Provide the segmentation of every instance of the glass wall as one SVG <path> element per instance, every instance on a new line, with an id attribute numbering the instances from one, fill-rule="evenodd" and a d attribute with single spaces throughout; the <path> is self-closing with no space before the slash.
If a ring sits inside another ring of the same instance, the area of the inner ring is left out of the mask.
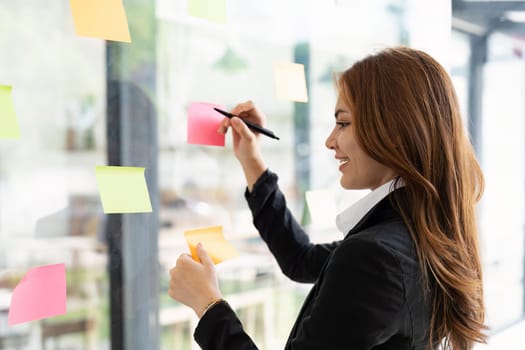
<path id="1" fill-rule="evenodd" d="M 522 38 L 509 34 L 495 32 L 483 38 L 455 31 L 452 37 L 453 57 L 451 73 L 459 98 L 463 116 L 471 115 L 471 120 L 465 120 L 471 131 L 471 136 L 477 147 L 478 156 L 481 162 L 486 182 L 485 193 L 478 207 L 478 217 L 484 273 L 484 285 L 487 320 L 490 335 L 495 341 L 482 349 L 503 349 L 523 341 L 523 337 L 517 335 L 523 332 L 508 329 L 524 319 L 524 265 L 525 261 L 524 222 L 524 157 L 525 145 L 523 141 L 525 130 L 523 119 L 525 108 L 521 97 L 524 92 L 525 65 L 522 53 L 525 43 Z M 469 110 L 469 106 L 476 108 L 479 104 L 481 115 L 472 115 Z"/>
<path id="2" fill-rule="evenodd" d="M 45 1 L 33 0 L 15 1 L 1 0 L 0 5 L 0 84 L 13 86 L 12 94 L 20 129 L 20 139 L 0 139 L 0 349 L 41 349 L 55 345 L 59 348 L 103 348 L 108 342 L 108 280 L 106 272 L 107 261 L 102 231 L 104 218 L 93 173 L 94 166 L 106 163 L 105 112 L 105 62 L 103 41 L 76 37 L 70 16 L 68 1 Z M 13 289 L 31 267 L 64 262 L 66 266 L 67 290 L 67 314 L 14 326 L 7 326 L 7 313 Z"/>
<path id="3" fill-rule="evenodd" d="M 280 185 L 295 216 L 306 225 L 313 241 L 320 242 L 343 238 L 332 220 L 327 225 L 314 225 L 305 206 L 305 190 L 329 190 L 337 201 L 334 210 L 342 208 L 366 193 L 362 191 L 342 192 L 339 187 L 338 165 L 323 144 L 332 127 L 335 102 L 334 73 L 341 71 L 363 56 L 386 46 L 411 43 L 411 34 L 423 28 L 421 21 L 415 21 L 421 14 L 421 8 L 408 1 L 250 1 L 228 1 L 228 22 L 223 26 L 186 16 L 185 2 L 157 1 L 158 29 L 158 64 L 157 87 L 159 115 L 159 172 L 161 228 L 159 234 L 159 254 L 161 265 L 160 323 L 163 346 L 184 349 L 196 348 L 191 339 L 196 320 L 193 314 L 167 297 L 168 273 L 178 255 L 187 250 L 183 234 L 185 230 L 222 224 L 226 236 L 242 253 L 242 258 L 219 264 L 219 279 L 224 296 L 237 311 L 248 332 L 262 349 L 282 349 L 303 300 L 311 285 L 293 283 L 284 278 L 266 247 L 251 223 L 251 215 L 243 197 L 245 184 L 241 169 L 233 155 L 229 136 L 224 148 L 189 145 L 185 143 L 187 107 L 191 102 L 202 101 L 223 104 L 230 108 L 243 101 L 253 100 L 267 116 L 267 125 L 281 137 L 280 142 L 262 137 L 261 146 L 267 165 L 280 176 Z M 305 104 L 282 101 L 276 98 L 273 71 L 274 61 L 303 62 L 307 74 L 309 102 Z M 442 41 L 450 36 L 450 14 L 443 19 L 436 15 L 436 27 L 442 28 L 426 37 Z M 332 211 L 324 214 L 334 218 L 336 213 Z"/>
<path id="4" fill-rule="evenodd" d="M 496 33 L 489 37 L 487 62 L 483 70 L 484 86 L 483 92 L 482 145 L 482 159 L 487 185 L 481 209 L 483 214 L 480 218 L 483 239 L 486 281 L 486 298 L 489 321 L 495 330 L 508 326 L 523 317 L 524 305 L 524 233 L 525 193 L 524 185 L 525 173 L 525 117 L 525 104 L 522 97 L 525 93 L 525 64 L 521 51 L 524 44 L 523 39 Z"/>
<path id="5" fill-rule="evenodd" d="M 450 37 L 450 1 L 433 1 L 433 16 L 416 0 L 334 1 L 312 0 L 229 0 L 225 25 L 189 16 L 186 0 L 124 0 L 132 39 L 131 45 L 75 36 L 69 0 L 0 0 L 0 85 L 13 85 L 13 97 L 21 132 L 19 140 L 0 139 L 0 349 L 109 349 L 117 337 L 125 349 L 199 349 L 191 338 L 197 320 L 192 311 L 167 296 L 169 273 L 180 253 L 189 251 L 183 233 L 190 229 L 221 225 L 226 238 L 242 253 L 240 257 L 217 265 L 221 290 L 261 350 L 282 349 L 303 300 L 311 285 L 292 283 L 284 277 L 251 222 L 251 216 L 244 198 L 245 180 L 232 151 L 229 134 L 224 147 L 189 145 L 186 140 L 188 106 L 193 102 L 218 103 L 230 108 L 242 101 L 253 100 L 267 116 L 267 125 L 282 139 L 261 138 L 261 148 L 268 166 L 280 176 L 280 185 L 294 214 L 306 227 L 313 241 L 320 242 L 343 238 L 331 220 L 316 223 L 305 204 L 305 191 L 326 189 L 334 196 L 334 209 L 321 215 L 332 216 L 367 192 L 340 190 L 337 164 L 323 143 L 332 127 L 335 101 L 334 75 L 365 55 L 387 46 L 402 44 L 425 49 L 440 58 L 453 74 L 465 119 L 468 112 L 469 38 L 457 33 Z M 480 208 L 489 320 L 495 330 L 520 318 L 523 310 L 523 163 L 522 107 L 519 103 L 525 80 L 507 78 L 523 72 L 523 60 L 512 54 L 513 40 L 493 36 L 489 63 L 486 67 L 483 124 L 483 164 L 487 179 L 487 193 Z M 12 290 L 31 267 L 64 262 L 67 273 L 67 314 L 14 326 L 6 324 Z M 144 166 L 154 210 L 151 214 L 103 214 L 95 178 L 94 167 L 104 165 Z M 276 97 L 273 63 L 277 61 L 297 62 L 305 65 L 309 103 L 286 102 Z M 502 153 L 516 160 L 508 163 Z"/>

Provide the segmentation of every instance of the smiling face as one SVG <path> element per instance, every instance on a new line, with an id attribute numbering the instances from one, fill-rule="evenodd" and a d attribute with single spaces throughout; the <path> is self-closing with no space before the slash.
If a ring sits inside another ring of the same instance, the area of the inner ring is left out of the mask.
<path id="1" fill-rule="evenodd" d="M 355 127 L 351 124 L 356 120 L 349 106 L 347 106 L 344 102 L 340 95 L 336 103 L 335 115 L 335 126 L 325 142 L 327 148 L 334 150 L 336 159 L 340 162 L 339 169 L 342 174 L 340 181 L 342 187 L 346 189 L 374 189 L 391 180 L 397 176 L 393 170 L 371 158 L 358 143 L 355 134 Z"/>

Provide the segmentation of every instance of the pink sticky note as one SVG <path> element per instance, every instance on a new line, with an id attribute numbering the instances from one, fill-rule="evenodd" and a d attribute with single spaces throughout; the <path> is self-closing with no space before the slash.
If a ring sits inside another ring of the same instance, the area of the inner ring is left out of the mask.
<path id="1" fill-rule="evenodd" d="M 66 273 L 64 264 L 55 264 L 32 268 L 17 285 L 13 292 L 8 317 L 8 324 L 13 325 L 25 322 L 41 319 L 66 313 Z"/>
<path id="2" fill-rule="evenodd" d="M 225 110 L 225 106 L 208 103 L 198 102 L 193 102 L 188 109 L 187 134 L 187 142 L 190 144 L 221 146 L 225 146 L 225 136 L 221 134 L 217 131 L 221 122 L 225 117 L 212 108 L 217 108 Z"/>

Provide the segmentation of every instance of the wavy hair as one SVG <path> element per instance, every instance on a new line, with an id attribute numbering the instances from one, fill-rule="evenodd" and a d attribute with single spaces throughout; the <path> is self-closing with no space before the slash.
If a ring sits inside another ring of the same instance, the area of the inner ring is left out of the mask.
<path id="1" fill-rule="evenodd" d="M 432 311 L 429 333 L 429 349 L 441 342 L 444 349 L 464 350 L 472 349 L 474 342 L 486 342 L 481 264 L 478 244 L 475 205 L 483 193 L 484 179 L 469 138 L 464 129 L 454 88 L 448 74 L 440 64 L 426 53 L 405 47 L 396 47 L 382 50 L 359 61 L 338 77 L 338 89 L 341 97 L 354 112 L 355 118 L 353 124 L 358 142 L 372 158 L 394 170 L 404 181 L 404 191 L 394 191 L 393 202 L 406 224 L 414 242 L 422 274 L 422 279 L 427 298 L 431 298 Z"/>

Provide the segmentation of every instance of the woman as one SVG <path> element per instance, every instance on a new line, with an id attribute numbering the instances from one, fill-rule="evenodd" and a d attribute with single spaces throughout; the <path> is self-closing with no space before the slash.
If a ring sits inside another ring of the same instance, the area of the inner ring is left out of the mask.
<path id="1" fill-rule="evenodd" d="M 445 70 L 432 58 L 423 52 L 403 47 L 384 50 L 359 61 L 339 76 L 337 87 L 339 95 L 335 111 L 335 125 L 325 144 L 334 153 L 341 173 L 340 185 L 346 189 L 371 189 L 369 194 L 337 216 L 337 225 L 345 234 L 344 239 L 328 244 L 312 244 L 286 207 L 285 200 L 277 184 L 277 176 L 268 169 L 261 157 L 256 136 L 237 118 L 224 120 L 220 132 L 232 128 L 235 155 L 241 163 L 247 182 L 246 198 L 253 215 L 254 224 L 276 258 L 283 272 L 294 281 L 315 283 L 306 299 L 288 339 L 285 349 L 435 349 L 472 349 L 474 342 L 485 342 L 482 278 L 476 230 L 475 205 L 483 191 L 483 176 L 463 126 L 453 86 Z M 194 337 L 203 349 L 257 349 L 245 332 L 234 312 L 222 298 L 213 266 L 205 251 L 199 247 L 200 264 L 183 253 L 172 270 L 169 294 L 175 299 L 193 308 L 200 319 Z M 264 117 L 251 102 L 238 104 L 231 112 L 263 125 Z"/>

